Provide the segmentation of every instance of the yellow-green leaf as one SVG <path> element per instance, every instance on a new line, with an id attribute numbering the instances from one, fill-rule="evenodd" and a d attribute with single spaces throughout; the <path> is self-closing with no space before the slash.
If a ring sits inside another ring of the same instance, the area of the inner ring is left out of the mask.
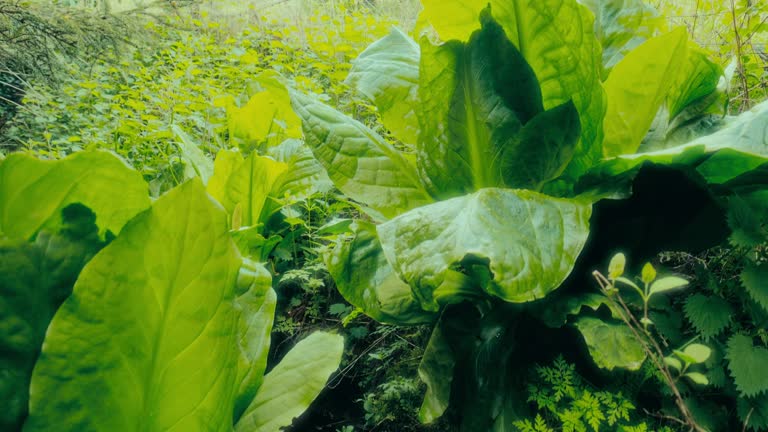
<path id="1" fill-rule="evenodd" d="M 648 40 L 634 50 L 630 52 L 614 67 L 605 83 L 608 106 L 604 122 L 605 138 L 603 153 L 607 157 L 636 152 L 673 84 L 679 70 L 686 59 L 687 41 L 687 31 L 683 28 L 679 28 L 671 32 Z"/>

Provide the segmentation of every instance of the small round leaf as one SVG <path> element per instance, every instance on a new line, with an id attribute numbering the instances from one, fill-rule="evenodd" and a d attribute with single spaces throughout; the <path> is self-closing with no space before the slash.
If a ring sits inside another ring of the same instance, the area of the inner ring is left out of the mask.
<path id="1" fill-rule="evenodd" d="M 697 384 L 703 385 L 707 385 L 709 382 L 705 375 L 702 374 L 697 372 L 689 372 L 684 375 L 684 376 L 688 378 L 692 381 Z"/>
<path id="2" fill-rule="evenodd" d="M 700 344 L 690 344 L 682 351 L 688 356 L 695 360 L 689 363 L 703 363 L 710 357 L 711 353 L 711 349 L 707 346 Z"/>
<path id="3" fill-rule="evenodd" d="M 669 276 L 657 280 L 650 286 L 649 296 L 658 293 L 665 292 L 677 289 L 682 288 L 688 285 L 688 281 L 682 278 L 674 276 Z"/>
<path id="4" fill-rule="evenodd" d="M 609 264 L 609 279 L 615 279 L 623 275 L 626 263 L 626 256 L 622 253 L 618 253 L 614 255 Z"/>
<path id="5" fill-rule="evenodd" d="M 643 268 L 641 274 L 641 280 L 647 284 L 652 282 L 657 277 L 657 273 L 654 267 L 650 263 L 646 263 Z"/>

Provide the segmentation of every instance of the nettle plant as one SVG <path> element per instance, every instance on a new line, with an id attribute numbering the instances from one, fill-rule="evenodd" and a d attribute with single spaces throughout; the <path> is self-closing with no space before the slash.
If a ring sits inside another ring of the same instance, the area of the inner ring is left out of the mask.
<path id="1" fill-rule="evenodd" d="M 151 202 L 148 185 L 139 174 L 110 152 L 80 152 L 58 161 L 43 161 L 24 154 L 12 154 L 0 162 L 0 329 L 0 402 L 4 408 L 0 416 L 0 429 L 9 431 L 160 430 L 209 431 L 274 431 L 289 424 L 307 408 L 339 365 L 344 346 L 342 336 L 317 331 L 300 342 L 265 376 L 276 298 L 270 273 L 242 246 L 238 230 L 231 229 L 232 217 L 207 192 L 200 178 L 191 179 Z M 247 162 L 233 157 L 230 171 L 214 172 L 208 189 L 224 194 L 223 186 L 238 188 L 237 176 L 250 172 L 239 167 Z M 242 199 L 244 221 L 257 199 Z M 259 191 L 253 178 L 246 179 L 251 198 Z M 239 196 L 245 189 L 225 192 L 227 197 Z"/>
<path id="2" fill-rule="evenodd" d="M 447 2 L 424 1 L 420 23 L 428 23 L 443 42 L 435 44 L 426 35 L 417 42 L 398 30 L 371 45 L 355 61 L 347 81 L 376 105 L 384 125 L 401 142 L 396 146 L 351 118 L 302 93 L 292 91 L 293 107 L 302 121 L 306 141 L 339 190 L 364 205 L 369 218 L 348 222 L 349 235 L 326 253 L 326 262 L 340 292 L 349 302 L 377 321 L 401 324 L 435 323 L 419 372 L 428 389 L 419 416 L 428 423 L 449 410 L 463 430 L 508 430 L 513 421 L 528 416 L 521 374 L 542 351 L 565 349 L 551 333 L 565 326 L 581 333 L 596 364 L 605 369 L 641 367 L 646 355 L 621 321 L 605 313 L 605 299 L 580 278 L 603 266 L 621 241 L 633 246 L 629 255 L 655 252 L 662 247 L 695 248 L 720 242 L 726 235 L 713 228 L 721 219 L 727 196 L 735 194 L 758 203 L 765 184 L 767 104 L 735 118 L 723 117 L 728 78 L 688 39 L 684 29 L 667 30 L 652 10 L 638 2 L 603 1 L 581 4 L 573 0 L 492 2 L 458 0 Z M 661 199 L 667 189 L 678 191 L 684 182 L 693 193 L 669 198 L 691 208 L 680 213 Z"/>

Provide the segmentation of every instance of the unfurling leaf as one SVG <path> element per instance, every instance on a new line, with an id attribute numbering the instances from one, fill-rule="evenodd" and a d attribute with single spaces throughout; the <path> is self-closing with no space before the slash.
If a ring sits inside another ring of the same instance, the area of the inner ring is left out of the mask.
<path id="1" fill-rule="evenodd" d="M 623 275 L 625 269 L 626 261 L 626 256 L 622 253 L 616 253 L 611 260 L 609 266 L 609 279 L 615 279 Z"/>
<path id="2" fill-rule="evenodd" d="M 646 284 L 648 284 L 655 280 L 657 274 L 655 269 L 650 263 L 646 263 L 642 269 L 641 276 L 641 280 Z"/>

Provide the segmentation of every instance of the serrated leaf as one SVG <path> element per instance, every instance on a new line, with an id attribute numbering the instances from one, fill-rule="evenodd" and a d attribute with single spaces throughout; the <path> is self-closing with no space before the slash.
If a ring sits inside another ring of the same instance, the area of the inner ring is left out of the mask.
<path id="1" fill-rule="evenodd" d="M 710 338 L 717 335 L 730 324 L 733 310 L 730 304 L 725 300 L 718 296 L 709 296 L 698 293 L 689 297 L 686 302 L 684 307 L 684 311 L 687 318 L 702 337 L 706 338 Z"/>
<path id="2" fill-rule="evenodd" d="M 757 397 L 743 398 L 741 397 L 737 399 L 737 411 L 740 421 L 746 424 L 747 430 L 758 431 L 763 431 L 768 429 L 768 394 L 763 394 Z"/>
<path id="3" fill-rule="evenodd" d="M 768 240 L 768 234 L 762 226 L 763 222 L 758 214 L 745 200 L 738 196 L 733 196 L 728 201 L 727 221 L 732 232 L 729 240 L 734 246 L 738 246 L 752 248 Z"/>
<path id="4" fill-rule="evenodd" d="M 721 389 L 725 388 L 725 386 L 729 384 L 730 380 L 723 364 L 719 363 L 715 366 L 707 369 L 707 373 L 710 383 L 709 385 L 716 388 Z"/>
<path id="5" fill-rule="evenodd" d="M 768 349 L 754 346 L 751 338 L 742 334 L 735 334 L 728 340 L 726 357 L 729 362 L 728 367 L 735 382 L 737 388 L 742 395 L 749 397 L 758 395 L 768 390 L 768 370 L 765 369 L 768 364 Z"/>
<path id="6" fill-rule="evenodd" d="M 688 285 L 688 281 L 682 278 L 674 276 L 669 276 L 656 280 L 651 286 L 649 292 L 649 296 L 654 294 L 666 292 L 677 289 L 682 288 Z"/>
<path id="7" fill-rule="evenodd" d="M 768 264 L 764 263 L 756 265 L 757 264 L 749 263 L 742 272 L 741 277 L 742 282 L 748 293 L 751 298 L 766 310 L 768 310 Z"/>

